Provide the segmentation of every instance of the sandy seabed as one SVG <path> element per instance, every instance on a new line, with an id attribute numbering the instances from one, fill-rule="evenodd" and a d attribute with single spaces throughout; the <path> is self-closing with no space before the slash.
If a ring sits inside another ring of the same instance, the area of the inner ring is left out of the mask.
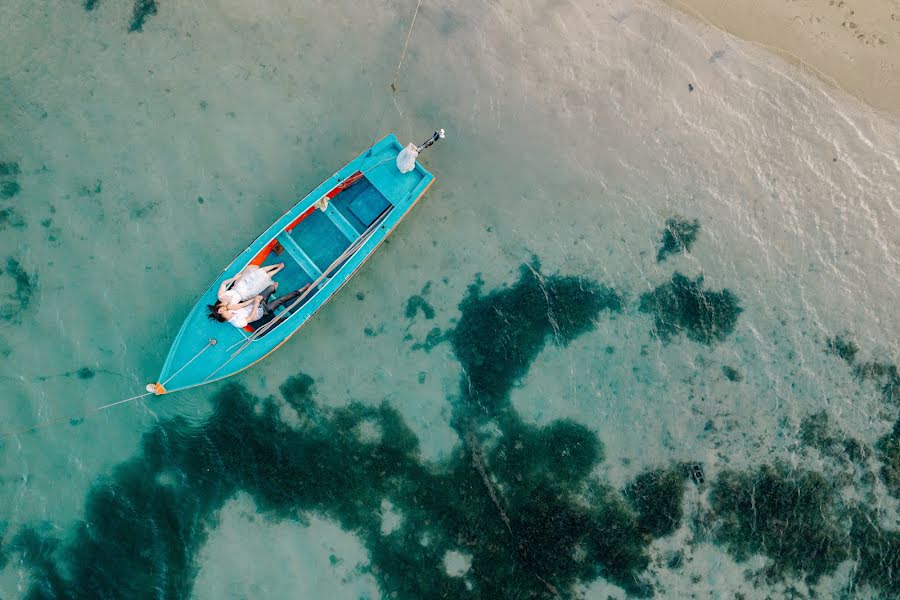
<path id="1" fill-rule="evenodd" d="M 0 318 L 0 393 L 5 431 L 71 415 L 72 422 L 2 440 L 0 596 L 11 599 L 49 590 L 76 597 L 101 588 L 125 595 L 221 597 L 224 581 L 233 597 L 279 596 L 286 590 L 358 597 L 489 596 L 490 584 L 527 598 L 555 590 L 567 597 L 832 595 L 891 597 L 900 585 L 888 569 L 899 545 L 896 368 L 899 361 L 900 133 L 897 120 L 777 56 L 662 5 L 624 0 L 597 4 L 534 2 L 422 4 L 395 95 L 389 89 L 416 3 L 254 2 L 56 4 L 12 1 L 0 6 Z M 426 197 L 374 258 L 302 332 L 266 361 L 228 382 L 79 419 L 87 409 L 137 393 L 155 377 L 185 313 L 223 266 L 300 196 L 366 148 L 381 130 L 418 142 L 440 126 L 449 136 L 421 158 L 438 178 Z M 684 476 L 684 464 L 702 466 L 703 486 Z M 746 521 L 747 503 L 764 509 L 758 521 Z M 760 497 L 747 482 L 765 482 Z"/>

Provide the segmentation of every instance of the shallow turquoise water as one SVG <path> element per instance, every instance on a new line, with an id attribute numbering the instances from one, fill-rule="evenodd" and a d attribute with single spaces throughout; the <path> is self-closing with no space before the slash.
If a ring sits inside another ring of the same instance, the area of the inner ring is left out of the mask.
<path id="1" fill-rule="evenodd" d="M 118 597 L 540 597 L 554 590 L 563 597 L 785 595 L 897 596 L 900 540 L 897 378 L 900 134 L 898 123 L 750 47 L 651 4 L 622 1 L 599 6 L 529 2 L 423 4 L 395 96 L 388 90 L 415 6 L 408 2 L 305 3 L 213 1 L 188 7 L 163 4 L 133 33 L 133 5 L 100 1 L 93 7 L 10 1 L 0 5 L 0 190 L 0 268 L 3 431 L 71 415 L 73 422 L 2 439 L 0 597 Z M 218 271 L 295 200 L 369 145 L 380 129 L 417 142 L 443 126 L 449 137 L 422 157 L 438 178 L 424 201 L 342 293 L 280 352 L 231 381 L 78 419 L 89 408 L 136 394 L 155 378 L 181 319 Z M 658 260 L 669 219 L 700 225 L 693 242 Z M 683 463 L 701 466 L 702 486 L 684 475 Z"/>

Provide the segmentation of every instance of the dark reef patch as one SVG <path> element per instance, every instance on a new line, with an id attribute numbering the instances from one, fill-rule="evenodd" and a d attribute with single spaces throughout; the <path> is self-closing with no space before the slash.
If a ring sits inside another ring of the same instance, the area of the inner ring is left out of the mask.
<path id="1" fill-rule="evenodd" d="M 689 220 L 678 217 L 666 219 L 665 226 L 656 259 L 660 263 L 672 254 L 678 254 L 689 252 L 693 245 L 696 239 L 700 229 L 700 224 L 698 219 Z"/>
<path id="2" fill-rule="evenodd" d="M 65 584 L 54 559 L 60 541 L 50 536 L 42 536 L 34 527 L 22 527 L 11 540 L 7 552 L 11 555 L 18 555 L 20 563 L 23 567 L 29 569 L 36 582 L 25 598 L 31 599 L 56 598 L 55 591 Z"/>
<path id="3" fill-rule="evenodd" d="M 80 379 L 85 380 L 92 379 L 97 374 L 94 370 L 88 367 L 82 367 L 73 373 Z"/>
<path id="4" fill-rule="evenodd" d="M 405 317 L 409 320 L 414 319 L 417 313 L 421 311 L 425 318 L 429 320 L 435 318 L 435 310 L 421 295 L 414 295 L 407 300 L 405 311 Z"/>
<path id="5" fill-rule="evenodd" d="M 826 351 L 840 357 L 852 367 L 853 373 L 858 381 L 869 381 L 878 387 L 885 402 L 893 404 L 900 404 L 900 371 L 896 364 L 874 360 L 863 362 L 855 360 L 860 349 L 855 343 L 839 336 L 826 339 Z"/>
<path id="6" fill-rule="evenodd" d="M 642 578 L 649 563 L 647 548 L 654 535 L 681 519 L 670 506 L 680 502 L 684 483 L 656 474 L 638 476 L 632 503 L 592 474 L 603 462 L 603 446 L 593 431 L 571 420 L 557 421 L 541 427 L 525 424 L 512 408 L 494 423 L 502 435 L 483 454 L 480 443 L 468 441 L 436 466 L 420 459 L 418 440 L 388 403 L 327 408 L 315 401 L 313 378 L 300 373 L 279 388 L 287 408 L 272 398 L 257 398 L 235 384 L 222 388 L 212 399 L 213 415 L 197 426 L 180 417 L 160 422 L 141 439 L 140 452 L 90 489 L 82 522 L 59 548 L 53 540 L 32 536 L 30 543 L 44 559 L 31 562 L 32 597 L 75 597 L 188 598 L 197 570 L 195 556 L 216 521 L 216 512 L 239 491 L 248 494 L 267 518 L 301 520 L 310 512 L 332 520 L 358 536 L 368 550 L 371 568 L 385 598 L 518 598 L 571 597 L 575 586 L 604 576 L 634 596 L 651 596 L 652 590 Z M 609 289 L 578 277 L 543 277 L 535 264 L 512 287 L 485 294 L 470 289 L 457 330 L 452 333 L 453 349 L 464 357 L 471 376 L 461 382 L 464 394 L 507 399 L 510 387 L 526 370 L 549 336 L 563 344 L 592 327 L 599 310 L 621 310 L 621 299 Z M 472 556 L 472 567 L 465 579 L 445 574 L 443 555 L 457 548 Z M 402 516 L 399 527 L 387 535 L 381 533 L 380 505 L 387 499 Z M 506 351 L 491 354 L 487 340 L 519 341 L 529 344 L 523 353 Z M 666 493 L 665 517 L 650 513 L 644 500 Z M 480 370 L 475 358 L 481 352 L 494 360 L 491 369 Z M 297 413 L 290 426 L 280 416 L 288 407 Z M 461 437 L 476 437 L 476 429 L 460 428 Z M 364 425 L 379 432 L 375 437 L 360 435 Z"/>
<path id="7" fill-rule="evenodd" d="M 726 365 L 724 365 L 721 367 L 723 375 L 730 381 L 735 382 L 740 382 L 743 380 L 743 376 L 739 370 L 733 367 Z"/>
<path id="8" fill-rule="evenodd" d="M 8 227 L 16 229 L 22 229 L 26 227 L 26 222 L 16 210 L 12 208 L 7 208 L 3 209 L 0 209 L 0 232 Z"/>
<path id="9" fill-rule="evenodd" d="M 718 520 L 715 538 L 740 562 L 756 554 L 764 554 L 772 560 L 771 573 L 778 576 L 787 575 L 805 576 L 810 581 L 815 581 L 823 575 L 834 570 L 849 554 L 835 506 L 835 490 L 821 474 L 806 470 L 793 470 L 782 464 L 760 466 L 756 471 L 746 472 L 724 470 L 713 483 L 710 500 L 714 512 Z"/>
<path id="10" fill-rule="evenodd" d="M 0 161 L 0 176 L 10 176 L 17 177 L 20 173 L 20 167 L 18 163 L 13 161 L 8 162 Z"/>
<path id="11" fill-rule="evenodd" d="M 682 501 L 688 476 L 688 465 L 675 468 L 661 468 L 642 473 L 625 488 L 625 496 L 638 515 L 637 525 L 639 530 L 646 535 L 653 538 L 669 535 L 679 527 L 683 516 Z"/>
<path id="12" fill-rule="evenodd" d="M 79 189 L 78 193 L 80 197 L 88 197 L 97 195 L 102 192 L 102 180 L 98 179 L 90 185 L 82 185 Z"/>
<path id="13" fill-rule="evenodd" d="M 851 583 L 867 584 L 884 592 L 886 598 L 900 598 L 900 532 L 886 530 L 878 525 L 878 515 L 870 510 L 861 509 L 852 513 L 850 533 L 851 555 L 856 561 Z"/>
<path id="14" fill-rule="evenodd" d="M 423 287 L 420 294 L 411 296 L 406 302 L 405 313 L 406 319 L 410 320 L 414 319 L 420 310 L 425 318 L 429 320 L 434 319 L 435 315 L 435 309 L 425 300 L 424 296 L 428 295 L 432 284 L 429 280 Z"/>
<path id="15" fill-rule="evenodd" d="M 540 428 L 524 424 L 518 420 L 512 420 L 504 425 L 504 436 L 490 452 L 487 463 L 493 473 L 503 481 L 516 482 L 533 482 L 544 478 L 555 484 L 570 485 L 583 479 L 604 459 L 603 445 L 593 431 L 571 420 L 560 420 Z"/>
<path id="16" fill-rule="evenodd" d="M 519 280 L 510 287 L 499 289 L 483 295 L 477 283 L 469 286 L 468 293 L 459 306 L 462 315 L 456 327 L 449 335 L 454 351 L 466 374 L 461 390 L 467 398 L 475 400 L 489 416 L 507 405 L 511 387 L 526 374 L 528 368 L 549 339 L 562 347 L 594 327 L 594 321 L 602 310 L 621 312 L 623 304 L 621 297 L 612 289 L 584 278 L 572 276 L 546 276 L 541 273 L 539 263 L 535 260 L 532 265 L 521 266 Z"/>
<path id="17" fill-rule="evenodd" d="M 855 358 L 859 350 L 858 346 L 852 340 L 848 340 L 839 335 L 832 338 L 827 338 L 826 345 L 828 352 L 839 357 L 849 364 L 854 364 Z"/>
<path id="18" fill-rule="evenodd" d="M 880 475 L 890 494 L 900 499 L 900 419 L 894 425 L 892 431 L 878 440 L 876 447 L 878 457 L 882 464 Z"/>
<path id="19" fill-rule="evenodd" d="M 128 31 L 131 32 L 142 31 L 144 24 L 149 17 L 157 14 L 158 8 L 156 0 L 135 0 L 132 17 Z"/>
<path id="20" fill-rule="evenodd" d="M 91 11 L 95 9 L 99 3 L 99 0 L 85 0 L 84 3 L 84 9 L 87 11 Z"/>
<path id="21" fill-rule="evenodd" d="M 854 368 L 854 372 L 857 378 L 861 380 L 868 380 L 874 382 L 880 390 L 884 401 L 893 404 L 900 404 L 900 372 L 895 364 L 884 363 L 876 361 L 868 361 L 870 362 L 856 364 Z"/>
<path id="22" fill-rule="evenodd" d="M 857 463 L 863 462 L 871 455 L 871 451 L 867 446 L 855 439 L 833 428 L 825 411 L 821 411 L 805 417 L 800 425 L 799 438 L 804 445 L 815 448 L 823 455 L 838 459 L 838 460 L 847 459 Z"/>
<path id="23" fill-rule="evenodd" d="M 431 351 L 433 348 L 447 340 L 447 334 L 437 327 L 433 327 L 426 336 L 426 339 L 422 342 L 416 342 L 411 347 L 412 351 L 423 350 L 427 353 Z"/>
<path id="24" fill-rule="evenodd" d="M 654 332 L 662 341 L 668 341 L 677 334 L 683 334 L 692 340 L 708 345 L 724 340 L 734 330 L 738 317 L 742 311 L 737 298 L 727 289 L 717 292 L 703 289 L 704 278 L 700 275 L 693 281 L 676 271 L 669 282 L 641 295 L 639 310 L 654 316 Z"/>
<path id="25" fill-rule="evenodd" d="M 31 306 L 32 298 L 37 288 L 37 276 L 26 272 L 15 258 L 8 256 L 6 265 L 5 274 L 12 278 L 15 288 L 14 292 L 10 294 L 7 301 L 0 305 L 0 318 L 11 321 L 18 322 L 25 311 Z M 5 273 L 0 270 L 0 274 Z"/>
<path id="26" fill-rule="evenodd" d="M 12 181 L 4 181 L 0 183 L 0 199 L 10 199 L 17 195 L 21 191 L 21 187 L 19 183 Z"/>
<path id="27" fill-rule="evenodd" d="M 4 544 L 5 537 L 8 526 L 5 521 L 0 521 L 0 572 L 5 568 L 9 561 L 9 554 L 5 545 Z"/>
<path id="28" fill-rule="evenodd" d="M 501 458 L 498 449 L 490 458 L 503 492 L 508 524 L 501 518 L 469 454 L 461 449 L 434 470 L 419 459 L 418 441 L 395 410 L 385 403 L 374 407 L 353 403 L 344 408 L 326 409 L 314 402 L 312 378 L 301 374 L 282 385 L 281 393 L 300 418 L 293 429 L 283 422 L 275 400 L 256 398 L 237 386 L 227 386 L 212 399 L 216 410 L 206 423 L 194 427 L 180 417 L 162 422 L 143 437 L 139 455 L 115 468 L 109 478 L 95 484 L 88 495 L 85 515 L 69 542 L 58 550 L 54 542 L 23 529 L 17 548 L 29 547 L 33 597 L 189 597 L 197 566 L 193 559 L 215 523 L 215 512 L 239 491 L 247 492 L 270 519 L 297 519 L 309 511 L 338 522 L 345 530 L 354 532 L 365 544 L 383 593 L 396 598 L 543 597 L 549 584 L 565 595 L 573 584 L 603 576 L 639 596 L 650 592 L 639 576 L 647 566 L 646 539 L 637 528 L 635 515 L 617 492 L 586 475 L 602 457 L 602 448 L 593 433 L 569 421 L 538 429 L 518 424 L 522 452 Z M 448 577 L 441 567 L 444 553 L 462 547 L 472 556 L 471 592 L 461 578 Z M 389 535 L 382 535 L 379 506 L 386 497 L 403 516 L 400 527 Z M 374 422 L 382 433 L 376 441 L 360 439 L 355 432 L 363 422 Z"/>
<path id="29" fill-rule="evenodd" d="M 159 202 L 155 201 L 151 201 L 141 205 L 132 206 L 129 210 L 129 216 L 131 220 L 143 219 L 157 212 Z"/>

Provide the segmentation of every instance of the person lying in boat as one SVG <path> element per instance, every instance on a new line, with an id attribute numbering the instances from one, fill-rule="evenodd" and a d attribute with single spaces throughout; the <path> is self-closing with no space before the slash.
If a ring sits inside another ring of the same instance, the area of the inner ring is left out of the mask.
<path id="1" fill-rule="evenodd" d="M 247 300 L 251 300 L 269 287 L 274 284 L 272 277 L 285 267 L 284 263 L 260 267 L 250 264 L 234 277 L 224 280 L 221 284 L 217 292 L 217 302 L 214 306 L 236 305 Z"/>
<path id="2" fill-rule="evenodd" d="M 268 299 L 278 287 L 278 283 L 273 283 L 260 294 L 252 298 L 233 304 L 225 304 L 218 302 L 213 305 L 208 305 L 209 313 L 209 318 L 223 323 L 227 322 L 238 328 L 243 328 L 250 324 L 256 323 L 263 320 L 268 321 L 274 314 L 275 309 L 282 305 L 294 300 L 308 289 L 308 284 L 269 303 Z"/>

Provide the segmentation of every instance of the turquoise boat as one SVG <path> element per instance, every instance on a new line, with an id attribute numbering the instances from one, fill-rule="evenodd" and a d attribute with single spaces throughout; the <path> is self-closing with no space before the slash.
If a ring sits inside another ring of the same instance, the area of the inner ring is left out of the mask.
<path id="1" fill-rule="evenodd" d="M 420 146 L 410 145 L 404 148 L 393 134 L 387 136 L 345 166 L 301 200 L 266 230 L 226 268 L 199 299 L 185 320 L 170 349 L 157 383 L 147 385 L 147 391 L 160 395 L 198 386 L 228 377 L 253 365 L 280 347 L 310 319 L 354 274 L 404 218 L 433 182 L 434 176 L 414 160 L 418 153 L 444 136 L 442 129 Z M 284 262 L 285 266 L 275 277 L 281 291 L 297 290 L 309 286 L 303 294 L 276 310 L 272 319 L 260 326 L 258 321 L 243 329 L 208 319 L 207 305 L 216 303 L 219 285 L 252 264 L 263 266 Z"/>

